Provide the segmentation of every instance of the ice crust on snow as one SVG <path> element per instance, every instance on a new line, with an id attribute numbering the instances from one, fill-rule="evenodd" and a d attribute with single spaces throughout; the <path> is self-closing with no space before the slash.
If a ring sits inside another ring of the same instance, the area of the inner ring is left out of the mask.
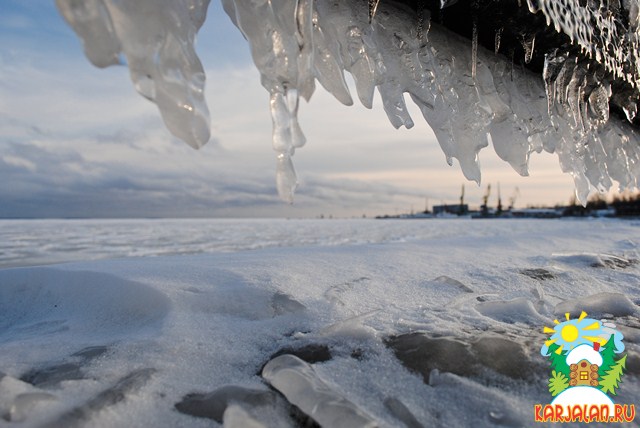
<path id="1" fill-rule="evenodd" d="M 407 109 L 406 94 L 418 107 L 435 134 L 448 162 L 458 161 L 466 178 L 480 182 L 479 151 L 492 143 L 496 153 L 522 175 L 527 175 L 530 155 L 543 150 L 558 153 L 562 170 L 573 176 L 579 200 L 584 202 L 593 188 L 603 191 L 618 182 L 621 188 L 636 188 L 640 174 L 640 135 L 616 117 L 610 116 L 611 76 L 629 85 L 629 89 L 614 94 L 631 122 L 635 118 L 640 77 L 638 7 L 635 1 L 623 1 L 629 22 L 624 27 L 602 3 L 591 2 L 527 0 L 531 13 L 542 11 L 550 25 L 567 34 L 591 62 L 583 61 L 562 46 L 547 53 L 542 79 L 514 66 L 512 62 L 478 46 L 475 24 L 471 43 L 432 22 L 428 11 L 421 8 L 417 14 L 394 2 L 339 1 L 321 0 L 256 1 L 222 0 L 226 12 L 248 41 L 262 83 L 270 97 L 278 191 L 283 200 L 291 202 L 298 182 L 291 157 L 306 141 L 297 118 L 300 97 L 310 100 L 317 82 L 345 105 L 354 104 L 344 72 L 353 77 L 358 100 L 370 109 L 376 89 L 392 126 L 411 128 L 414 123 Z M 57 0 L 59 9 L 84 42 L 86 54 L 97 67 L 118 63 L 121 52 L 126 58 L 136 90 L 157 104 L 170 131 L 197 148 L 209 139 L 209 120 L 203 93 L 205 75 L 193 47 L 195 35 L 205 19 L 208 0 L 150 1 L 93 0 L 86 2 Z M 530 61 L 535 47 L 535 36 L 522 34 L 525 63 Z M 495 38 L 496 52 L 500 44 L 500 31 Z M 442 0 L 442 8 L 455 3 Z"/>

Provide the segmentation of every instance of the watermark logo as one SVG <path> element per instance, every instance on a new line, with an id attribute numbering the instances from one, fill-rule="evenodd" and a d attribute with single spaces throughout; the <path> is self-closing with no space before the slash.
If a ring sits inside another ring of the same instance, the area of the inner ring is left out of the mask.
<path id="1" fill-rule="evenodd" d="M 625 347 L 622 341 L 624 336 L 608 321 L 589 318 L 584 310 L 577 319 L 571 319 L 569 312 L 565 314 L 566 321 L 554 320 L 554 327 L 544 327 L 544 333 L 550 335 L 541 348 L 541 354 L 549 360 L 551 365 L 551 372 L 548 385 L 550 394 L 553 398 L 550 404 L 535 404 L 535 422 L 585 422 L 616 423 L 633 421 L 635 417 L 635 405 L 614 403 L 612 398 L 616 397 L 626 368 L 627 355 L 623 353 Z"/>

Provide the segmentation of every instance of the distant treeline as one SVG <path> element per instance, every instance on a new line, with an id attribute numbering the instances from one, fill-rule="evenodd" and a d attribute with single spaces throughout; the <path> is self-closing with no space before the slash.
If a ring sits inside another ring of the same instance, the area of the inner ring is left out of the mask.
<path id="1" fill-rule="evenodd" d="M 640 217 L 640 192 L 626 191 L 617 195 L 608 200 L 604 195 L 597 193 L 589 197 L 588 204 L 584 207 L 576 202 L 575 198 L 572 198 L 571 205 L 565 207 L 564 216 L 589 216 L 598 211 L 614 209 L 616 217 Z"/>

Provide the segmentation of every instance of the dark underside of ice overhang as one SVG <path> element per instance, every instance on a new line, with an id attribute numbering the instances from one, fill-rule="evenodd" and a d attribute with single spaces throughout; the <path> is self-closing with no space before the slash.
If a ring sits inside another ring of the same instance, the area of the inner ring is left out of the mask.
<path id="1" fill-rule="evenodd" d="M 555 30 L 553 24 L 548 25 L 545 17 L 541 12 L 531 13 L 526 0 L 472 0 L 444 1 L 445 7 L 441 8 L 441 0 L 380 0 L 381 2 L 392 1 L 403 4 L 414 10 L 417 15 L 427 10 L 431 23 L 438 24 L 468 39 L 471 47 L 474 25 L 476 26 L 478 45 L 505 57 L 517 67 L 527 68 L 542 77 L 546 54 L 557 49 L 570 55 L 587 64 L 589 68 L 611 83 L 610 111 L 626 121 L 628 121 L 621 107 L 631 99 L 636 105 L 640 97 L 638 90 L 625 80 L 615 77 L 594 59 L 585 56 L 579 46 L 571 41 L 570 36 Z M 613 14 L 622 27 L 628 26 L 628 13 L 619 1 L 611 0 L 608 12 Z M 534 40 L 531 58 L 525 61 L 525 47 Z M 633 121 L 634 128 L 640 128 L 640 119 L 638 114 Z M 586 0 L 576 0 L 576 6 L 585 6 Z"/>

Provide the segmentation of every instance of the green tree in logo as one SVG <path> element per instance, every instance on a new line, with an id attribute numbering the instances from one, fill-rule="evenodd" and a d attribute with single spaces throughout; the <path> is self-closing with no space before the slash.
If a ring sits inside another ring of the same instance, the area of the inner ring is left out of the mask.
<path id="1" fill-rule="evenodd" d="M 569 387 L 569 382 L 568 377 L 570 373 L 570 369 L 566 362 L 566 353 L 562 352 L 563 351 L 557 352 L 561 348 L 555 344 L 550 344 L 548 351 L 548 357 L 551 363 L 552 373 L 548 384 L 550 392 L 554 397 Z"/>
<path id="2" fill-rule="evenodd" d="M 600 375 L 599 382 L 604 375 L 615 363 L 615 354 L 617 350 L 615 346 L 615 342 L 613 334 L 611 335 L 608 341 L 602 348 L 600 352 L 603 359 L 603 362 L 598 371 Z"/>
<path id="3" fill-rule="evenodd" d="M 569 381 L 565 374 L 561 372 L 557 372 L 553 369 L 551 378 L 549 380 L 549 390 L 552 396 L 554 397 L 562 392 L 567 389 L 569 385 Z"/>
<path id="4" fill-rule="evenodd" d="M 613 395 L 617 395 L 615 390 L 619 387 L 619 385 L 623 371 L 626 367 L 626 359 L 627 355 L 625 354 L 623 357 L 616 361 L 613 365 L 600 379 L 599 386 L 601 390 L 605 393 L 609 393 Z"/>
<path id="5" fill-rule="evenodd" d="M 616 390 L 619 386 L 624 369 L 626 369 L 626 355 L 625 355 L 617 360 L 615 358 L 616 348 L 614 335 L 611 335 L 608 341 L 600 352 L 603 359 L 603 362 L 598 371 L 600 376 L 598 380 L 600 389 L 604 392 L 612 395 L 616 395 Z"/>
<path id="6" fill-rule="evenodd" d="M 559 346 L 555 344 L 551 344 L 549 347 L 549 353 L 548 357 L 551 363 L 552 369 L 559 373 L 563 373 L 567 379 L 570 373 L 570 369 L 566 362 L 566 353 L 562 352 L 558 353 Z"/>

